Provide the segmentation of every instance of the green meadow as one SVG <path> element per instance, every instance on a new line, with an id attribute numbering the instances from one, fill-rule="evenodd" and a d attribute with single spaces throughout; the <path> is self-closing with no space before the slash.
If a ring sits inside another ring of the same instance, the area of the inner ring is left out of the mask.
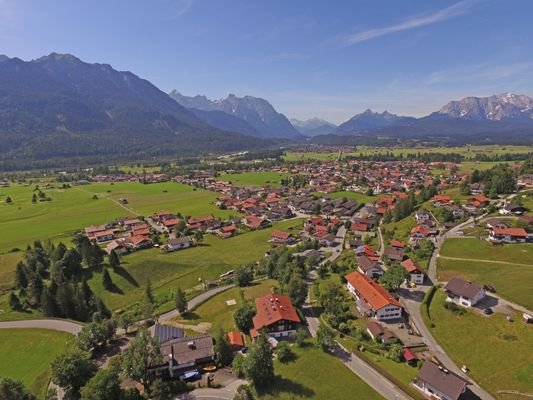
<path id="1" fill-rule="evenodd" d="M 102 286 L 101 272 L 91 273 L 89 283 L 91 287 L 105 302 L 112 310 L 124 308 L 141 300 L 145 286 L 149 280 L 156 296 L 172 298 L 172 294 L 179 286 L 183 289 L 191 289 L 196 286 L 202 281 L 218 278 L 220 274 L 243 265 L 258 261 L 272 247 L 268 242 L 272 229 L 279 229 L 288 231 L 301 229 L 302 219 L 296 219 L 276 223 L 272 228 L 256 231 L 247 232 L 228 239 L 221 239 L 212 235 L 206 235 L 200 245 L 193 248 L 166 254 L 156 248 L 139 251 L 122 257 L 122 268 L 117 272 L 109 271 L 116 288 L 114 292 L 105 291 Z"/>
<path id="2" fill-rule="evenodd" d="M 260 187 L 266 185 L 273 187 L 280 187 L 280 181 L 289 177 L 289 175 L 284 173 L 268 172 L 247 172 L 245 173 L 225 174 L 220 176 L 220 179 L 226 180 L 232 182 L 235 186 L 250 187 Z"/>
<path id="3" fill-rule="evenodd" d="M 444 307 L 445 301 L 445 295 L 443 291 L 437 291 L 430 306 L 431 321 L 424 312 L 423 314 L 432 334 L 458 366 L 466 365 L 469 369 L 469 376 L 499 399 L 510 399 L 519 397 L 497 393 L 501 390 L 514 390 L 524 393 L 533 393 L 533 355 L 531 351 L 533 344 L 533 328 L 529 325 L 523 323 L 518 312 L 514 316 L 514 322 L 508 322 L 503 314 L 495 314 L 489 317 L 474 312 L 469 310 L 463 315 L 451 312 Z"/>
<path id="4" fill-rule="evenodd" d="M 46 393 L 49 380 L 51 375 L 50 364 L 55 358 L 73 345 L 74 337 L 67 333 L 43 329 L 0 329 L 0 361 L 0 376 L 20 379 L 32 392 L 40 398 L 44 398 Z"/>
<path id="5" fill-rule="evenodd" d="M 140 183 L 96 184 L 73 187 L 69 189 L 48 189 L 43 192 L 53 200 L 33 204 L 31 200 L 34 186 L 16 186 L 0 189 L 0 253 L 4 253 L 14 248 L 24 249 L 30 243 L 36 239 L 58 241 L 69 241 L 74 232 L 92 224 L 102 224 L 121 216 L 148 215 L 163 209 L 173 212 L 180 212 L 184 215 L 199 216 L 209 214 L 224 217 L 230 215 L 230 211 L 220 210 L 213 204 L 218 194 L 176 183 L 169 182 L 145 185 Z M 124 208 L 117 202 L 121 198 L 126 198 L 129 204 Z M 4 203 L 7 196 L 13 200 L 12 204 Z M 93 199 L 95 193 L 98 199 Z"/>

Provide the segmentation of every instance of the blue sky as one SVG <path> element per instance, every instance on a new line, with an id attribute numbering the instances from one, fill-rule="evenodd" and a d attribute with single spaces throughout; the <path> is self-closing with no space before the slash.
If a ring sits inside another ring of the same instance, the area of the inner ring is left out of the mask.
<path id="1" fill-rule="evenodd" d="M 302 119 L 318 116 L 338 123 L 367 108 L 417 116 L 432 112 L 450 100 L 470 95 L 480 96 L 506 92 L 533 95 L 533 0 L 338 0 L 334 1 L 302 0 L 113 0 L 109 1 L 35 0 L 0 0 L 0 53 L 28 60 L 53 52 L 72 53 L 85 61 L 107 63 L 120 70 L 129 70 L 149 80 L 166 92 L 175 88 L 185 95 L 204 94 L 211 98 L 221 98 L 230 93 L 263 97 L 288 116 Z"/>

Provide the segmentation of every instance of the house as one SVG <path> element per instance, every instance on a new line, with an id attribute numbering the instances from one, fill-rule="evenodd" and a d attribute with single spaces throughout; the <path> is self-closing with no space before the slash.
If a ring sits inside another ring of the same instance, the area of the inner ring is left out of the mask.
<path id="1" fill-rule="evenodd" d="M 384 251 L 383 256 L 392 262 L 400 262 L 403 260 L 404 254 L 404 249 L 402 248 L 389 246 L 384 249 Z"/>
<path id="2" fill-rule="evenodd" d="M 125 244 L 124 239 L 118 239 L 120 240 L 115 240 L 107 244 L 105 251 L 109 254 L 113 251 L 114 251 L 119 254 L 124 254 L 128 252 L 128 246 Z"/>
<path id="3" fill-rule="evenodd" d="M 86 227 L 84 230 L 86 236 L 90 237 L 95 235 L 96 233 L 106 231 L 107 229 L 108 228 L 104 225 L 91 225 L 93 226 Z"/>
<path id="4" fill-rule="evenodd" d="M 255 230 L 262 229 L 269 227 L 271 223 L 268 219 L 255 216 L 256 215 L 248 215 L 243 218 L 242 222 L 243 224 L 251 229 Z"/>
<path id="5" fill-rule="evenodd" d="M 374 320 L 368 320 L 366 326 L 366 330 L 367 332 L 373 340 L 376 340 L 380 339 L 384 332 L 384 329 L 382 325 L 378 322 Z"/>
<path id="6" fill-rule="evenodd" d="M 503 215 L 521 215 L 528 210 L 524 207 L 523 206 L 510 203 L 506 203 L 501 209 L 500 207 L 499 213 Z"/>
<path id="7" fill-rule="evenodd" d="M 447 301 L 450 301 L 465 307 L 472 307 L 485 297 L 485 290 L 480 286 L 460 278 L 454 277 L 448 282 L 444 288 L 447 294 Z"/>
<path id="8" fill-rule="evenodd" d="M 257 312 L 253 319 L 253 328 L 250 332 L 252 338 L 257 337 L 261 331 L 272 337 L 280 337 L 289 336 L 295 333 L 298 326 L 301 322 L 300 318 L 297 313 L 288 296 L 274 293 L 270 293 L 255 299 L 255 303 Z"/>
<path id="9" fill-rule="evenodd" d="M 152 247 L 152 242 L 148 237 L 144 236 L 133 236 L 126 239 L 126 243 L 128 243 L 131 249 L 136 250 Z"/>
<path id="10" fill-rule="evenodd" d="M 449 204 L 451 201 L 450 197 L 449 196 L 441 195 L 435 195 L 431 200 L 434 206 L 438 208 L 439 207 Z"/>
<path id="11" fill-rule="evenodd" d="M 405 259 L 407 260 L 402 261 L 400 265 L 405 268 L 410 275 L 410 281 L 416 284 L 424 284 L 424 273 L 422 267 L 414 260 L 410 258 Z"/>
<path id="12" fill-rule="evenodd" d="M 95 233 L 91 236 L 88 238 L 91 240 L 100 243 L 112 240 L 115 238 L 114 232 L 110 230 L 106 230 L 104 231 L 100 231 Z"/>
<path id="13" fill-rule="evenodd" d="M 138 219 L 130 219 L 128 220 L 124 220 L 122 223 L 124 227 L 124 229 L 128 231 L 133 229 L 133 227 L 144 224 L 144 222 Z"/>
<path id="14" fill-rule="evenodd" d="M 375 260 L 372 260 L 365 255 L 360 255 L 362 256 L 357 256 L 356 261 L 358 266 L 358 270 L 362 273 L 371 278 L 374 278 L 383 275 L 384 272 L 379 262 Z"/>
<path id="15" fill-rule="evenodd" d="M 168 252 L 171 252 L 191 247 L 191 246 L 193 242 L 191 237 L 189 236 L 185 236 L 181 237 L 169 239 L 167 244 L 164 249 Z"/>
<path id="16" fill-rule="evenodd" d="M 356 307 L 363 313 L 378 320 L 387 320 L 399 318 L 402 314 L 402 306 L 387 290 L 367 276 L 358 271 L 355 271 L 345 276 L 347 283 L 347 288 L 356 299 Z"/>
<path id="17" fill-rule="evenodd" d="M 423 222 L 431 221 L 432 219 L 432 217 L 430 213 L 425 210 L 421 209 L 418 209 L 415 214 L 415 218 L 418 223 Z"/>
<path id="18" fill-rule="evenodd" d="M 404 347 L 402 351 L 402 356 L 406 363 L 410 365 L 414 365 L 418 360 L 418 358 L 416 354 L 410 349 L 408 347 Z"/>
<path id="19" fill-rule="evenodd" d="M 336 245 L 336 236 L 323 231 L 322 232 L 318 232 L 314 235 L 315 237 L 318 241 L 321 246 L 326 247 L 332 247 Z"/>
<path id="20" fill-rule="evenodd" d="M 242 335 L 241 332 L 235 331 L 229 331 L 227 335 L 229 344 L 233 351 L 240 351 L 244 346 L 244 340 Z"/>
<path id="21" fill-rule="evenodd" d="M 469 184 L 469 190 L 471 195 L 480 195 L 484 193 L 485 189 L 485 185 L 481 183 L 476 182 L 476 183 Z"/>
<path id="22" fill-rule="evenodd" d="M 499 219 L 495 218 L 491 218 L 487 220 L 486 219 L 486 224 L 489 229 L 498 228 L 502 229 L 509 228 L 509 225 L 505 222 Z"/>
<path id="23" fill-rule="evenodd" d="M 403 242 L 396 240 L 392 240 L 391 242 L 391 246 L 394 248 L 398 248 L 403 249 L 405 248 L 405 244 Z"/>
<path id="24" fill-rule="evenodd" d="M 480 195 L 473 196 L 468 199 L 467 204 L 477 209 L 487 207 L 490 203 L 490 199 L 484 195 L 482 194 L 478 194 Z"/>
<path id="25" fill-rule="evenodd" d="M 149 371 L 158 376 L 178 377 L 187 372 L 192 371 L 205 366 L 212 365 L 215 359 L 215 354 L 213 346 L 213 338 L 208 335 L 201 335 L 203 336 L 185 337 L 174 339 L 161 343 L 160 350 L 163 361 L 159 364 L 149 366 Z"/>
<path id="26" fill-rule="evenodd" d="M 523 243 L 527 241 L 528 235 L 527 231 L 522 228 L 492 228 L 489 233 L 489 240 L 491 241 L 509 243 Z"/>
<path id="27" fill-rule="evenodd" d="M 292 234 L 287 232 L 276 230 L 275 230 L 271 232 L 271 237 L 270 241 L 271 243 L 280 244 L 289 244 L 293 242 L 294 240 Z"/>
<path id="28" fill-rule="evenodd" d="M 221 227 L 218 231 L 217 235 L 222 238 L 224 239 L 232 237 L 236 235 L 238 231 L 237 227 L 233 224 L 230 225 Z"/>
<path id="29" fill-rule="evenodd" d="M 432 398 L 444 400 L 458 400 L 465 392 L 469 382 L 445 368 L 430 361 L 426 361 L 422 366 L 419 371 L 414 385 L 423 393 L 429 397 Z"/>

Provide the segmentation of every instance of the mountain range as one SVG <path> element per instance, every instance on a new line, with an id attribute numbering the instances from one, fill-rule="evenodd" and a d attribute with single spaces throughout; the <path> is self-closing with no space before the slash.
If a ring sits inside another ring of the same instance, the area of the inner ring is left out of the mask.
<path id="1" fill-rule="evenodd" d="M 174 90 L 168 94 L 174 100 L 214 126 L 225 130 L 239 132 L 245 134 L 251 134 L 255 136 L 271 138 L 283 138 L 296 139 L 302 136 L 291 124 L 285 115 L 278 113 L 270 103 L 264 99 L 250 96 L 238 97 L 233 94 L 229 94 L 227 98 L 219 100 L 209 100 L 207 97 L 199 95 L 192 97 L 184 96 L 176 90 Z M 222 113 L 236 118 L 229 119 L 225 117 Z M 237 119 L 241 119 L 240 123 Z"/>
<path id="2" fill-rule="evenodd" d="M 0 55 L 0 169 L 7 161 L 22 160 L 78 159 L 90 157 L 98 162 L 108 157 L 128 159 L 150 159 L 156 156 L 172 156 L 187 157 L 201 154 L 260 149 L 304 141 L 319 143 L 354 143 L 361 138 L 368 142 L 378 138 L 408 138 L 437 140 L 446 143 L 514 143 L 533 144 L 533 99 L 527 96 L 508 93 L 486 97 L 469 97 L 448 103 L 439 110 L 422 118 L 398 116 L 385 111 L 380 113 L 368 110 L 354 116 L 337 127 L 332 123 L 316 118 L 305 121 L 289 120 L 266 100 L 250 96 L 240 97 L 230 94 L 227 98 L 213 101 L 204 96 L 187 97 L 174 90 L 168 95 L 148 81 L 128 71 L 118 71 L 106 64 L 92 64 L 84 62 L 72 55 L 54 53 L 31 61 L 25 61 Z"/>
<path id="3" fill-rule="evenodd" d="M 132 73 L 117 71 L 107 64 L 92 64 L 86 63 L 71 55 L 54 53 L 28 62 L 16 58 L 0 57 L 0 154 L 2 159 L 16 158 L 43 159 L 54 157 L 77 157 L 112 154 L 161 155 L 188 155 L 216 151 L 231 151 L 266 146 L 266 143 L 256 138 L 214 128 L 183 107 L 148 81 L 140 78 Z"/>
<path id="4" fill-rule="evenodd" d="M 313 118 L 304 121 L 296 119 L 291 119 L 290 121 L 293 126 L 303 135 L 312 137 L 319 135 L 326 135 L 332 133 L 338 126 L 323 119 L 317 118 Z"/>

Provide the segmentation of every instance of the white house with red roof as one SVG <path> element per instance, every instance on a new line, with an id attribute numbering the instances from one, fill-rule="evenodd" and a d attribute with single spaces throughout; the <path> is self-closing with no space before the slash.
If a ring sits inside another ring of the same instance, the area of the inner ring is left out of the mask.
<path id="1" fill-rule="evenodd" d="M 257 312 L 253 319 L 253 329 L 249 332 L 252 338 L 257 337 L 261 331 L 272 337 L 280 337 L 289 336 L 295 333 L 297 328 L 301 322 L 300 318 L 297 313 L 288 296 L 274 293 L 270 293 L 255 299 L 255 304 Z"/>
<path id="2" fill-rule="evenodd" d="M 418 262 L 410 258 L 406 259 L 399 264 L 410 274 L 410 281 L 416 284 L 423 284 L 424 280 L 424 274 L 423 269 L 418 263 Z"/>
<path id="3" fill-rule="evenodd" d="M 367 276 L 358 271 L 355 271 L 345 276 L 347 282 L 346 287 L 356 299 L 357 308 L 363 313 L 380 321 L 400 318 L 402 314 L 402 307 L 398 301 L 384 288 Z"/>

